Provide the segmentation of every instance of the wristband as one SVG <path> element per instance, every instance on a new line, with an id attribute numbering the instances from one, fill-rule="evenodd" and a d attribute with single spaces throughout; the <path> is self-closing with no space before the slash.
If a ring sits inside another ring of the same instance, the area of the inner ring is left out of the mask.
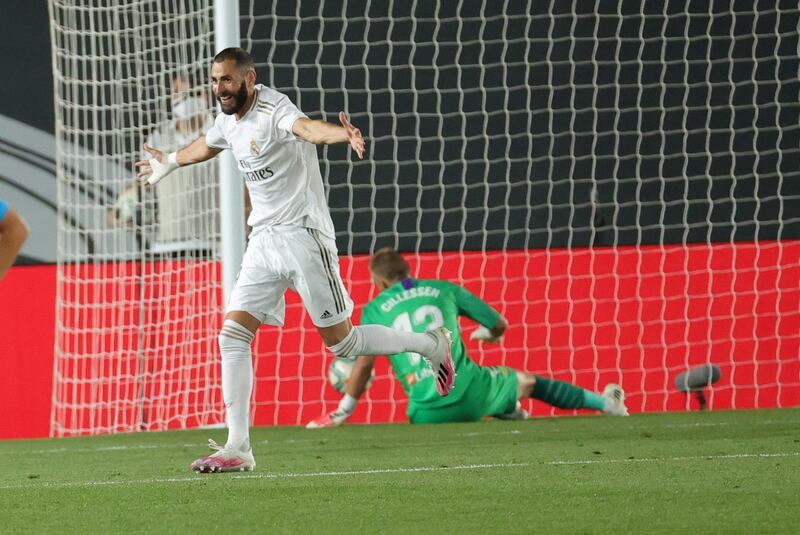
<path id="1" fill-rule="evenodd" d="M 149 160 L 150 165 L 153 171 L 153 173 L 148 177 L 147 182 L 148 184 L 153 185 L 157 183 L 166 176 L 180 166 L 177 162 L 177 152 L 168 153 L 165 164 L 154 158 Z"/>

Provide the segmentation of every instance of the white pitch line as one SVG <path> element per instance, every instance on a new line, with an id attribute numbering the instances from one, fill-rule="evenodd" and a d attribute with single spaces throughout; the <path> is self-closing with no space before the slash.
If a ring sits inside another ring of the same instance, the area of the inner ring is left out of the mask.
<path id="1" fill-rule="evenodd" d="M 705 455 L 657 458 L 563 460 L 523 463 L 470 464 L 453 466 L 396 468 L 380 468 L 345 471 L 291 473 L 267 473 L 239 474 L 226 478 L 241 480 L 312 478 L 409 473 L 438 472 L 450 471 L 529 467 L 539 465 L 557 466 L 574 465 L 594 465 L 618 463 L 636 463 L 681 462 L 701 460 L 724 460 L 763 459 L 800 456 L 800 452 L 779 452 L 775 453 L 748 453 L 717 455 Z M 39 484 L 28 484 L 0 486 L 0 490 L 16 490 L 49 488 L 53 489 L 83 487 L 124 486 L 143 485 L 163 483 L 179 483 L 206 482 L 215 478 L 226 480 L 224 476 L 217 474 L 167 478 L 153 478 L 134 480 L 86 481 L 66 482 L 43 482 Z"/>
<path id="2" fill-rule="evenodd" d="M 309 477 L 313 478 L 403 473 L 438 472 L 460 470 L 469 470 L 522 467 L 531 465 L 529 463 L 499 463 L 495 464 L 474 464 L 453 466 L 369 469 L 344 471 L 293 473 L 270 473 L 238 474 L 226 479 L 285 479 Z M 0 486 L 0 490 L 14 490 L 44 488 L 54 488 L 118 486 L 165 483 L 201 482 L 206 482 L 210 479 L 217 478 L 224 480 L 224 475 L 221 479 L 219 474 L 210 474 L 171 478 L 155 478 L 132 480 L 87 481 L 65 482 L 44 482 L 40 484 L 14 485 Z"/>
<path id="3" fill-rule="evenodd" d="M 745 453 L 739 454 L 717 455 L 705 455 L 659 458 L 636 458 L 614 459 L 562 460 L 564 461 L 551 461 L 543 463 L 549 465 L 583 465 L 600 464 L 623 463 L 662 462 L 675 462 L 701 460 L 729 460 L 759 458 L 788 457 L 800 456 L 800 452 L 782 452 L 778 453 L 755 453 L 751 454 Z"/>

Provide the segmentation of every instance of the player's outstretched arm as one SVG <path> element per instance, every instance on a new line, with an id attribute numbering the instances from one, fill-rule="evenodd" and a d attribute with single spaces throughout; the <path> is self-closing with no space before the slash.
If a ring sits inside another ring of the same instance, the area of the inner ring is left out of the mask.
<path id="1" fill-rule="evenodd" d="M 207 161 L 217 155 L 223 149 L 207 146 L 205 136 L 202 136 L 189 145 L 175 152 L 167 154 L 146 144 L 143 149 L 153 157 L 137 161 L 134 165 L 138 168 L 137 177 L 141 179 L 147 178 L 147 184 L 155 184 L 179 167 Z"/>
<path id="2" fill-rule="evenodd" d="M 27 238 L 29 233 L 29 229 L 23 218 L 10 208 L 0 222 L 0 279 L 2 279 L 13 263 Z"/>
<path id="3" fill-rule="evenodd" d="M 352 368 L 349 376 L 346 382 L 345 395 L 336 410 L 328 414 L 325 414 L 308 423 L 306 427 L 309 429 L 314 429 L 341 426 L 352 415 L 356 407 L 358 400 L 366 389 L 371 377 L 372 371 L 376 357 L 372 356 L 359 356 Z"/>
<path id="4" fill-rule="evenodd" d="M 470 339 L 493 343 L 499 343 L 508 327 L 508 322 L 500 314 L 497 310 L 465 288 L 454 284 L 456 301 L 459 315 L 465 316 L 480 324 L 479 327 L 471 333 Z"/>
<path id="5" fill-rule="evenodd" d="M 320 120 L 313 120 L 303 117 L 296 120 L 292 127 L 292 131 L 297 137 L 314 144 L 334 144 L 347 142 L 360 159 L 363 159 L 365 148 L 365 141 L 360 130 L 350 123 L 344 112 L 339 112 L 339 119 L 342 125 L 340 126 Z"/>
<path id="6" fill-rule="evenodd" d="M 369 382 L 372 376 L 372 372 L 376 357 L 374 356 L 359 356 L 354 364 L 349 378 L 346 384 L 345 390 L 346 394 L 356 399 L 360 399 L 361 395 L 366 391 Z"/>

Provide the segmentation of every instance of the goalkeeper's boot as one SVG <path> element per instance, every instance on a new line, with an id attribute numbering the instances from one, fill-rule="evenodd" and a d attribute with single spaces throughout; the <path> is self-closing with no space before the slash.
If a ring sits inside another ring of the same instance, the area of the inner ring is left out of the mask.
<path id="1" fill-rule="evenodd" d="M 342 411 L 337 410 L 328 414 L 325 414 L 309 422 L 306 426 L 307 429 L 315 429 L 332 427 L 336 427 L 342 425 L 350 415 Z"/>
<path id="2" fill-rule="evenodd" d="M 530 414 L 526 410 L 522 408 L 521 404 L 518 400 L 516 406 L 514 410 L 507 413 L 496 415 L 493 417 L 500 420 L 506 420 L 517 421 L 526 420 L 530 418 Z"/>
<path id="3" fill-rule="evenodd" d="M 614 416 L 629 416 L 628 410 L 624 403 L 625 399 L 625 393 L 619 384 L 610 383 L 605 386 L 603 393 L 603 396 L 606 400 L 603 412 L 606 414 Z"/>
<path id="4" fill-rule="evenodd" d="M 219 445 L 214 440 L 209 439 L 209 448 L 217 451 L 208 456 L 195 460 L 191 465 L 192 471 L 203 473 L 253 471 L 255 467 L 255 461 L 250 447 L 247 451 L 240 450 Z"/>
<path id="5" fill-rule="evenodd" d="M 448 395 L 452 391 L 456 374 L 452 358 L 452 342 L 451 333 L 446 327 L 440 327 L 426 333 L 436 339 L 436 347 L 431 355 L 423 355 L 433 372 L 436 380 L 436 388 L 438 393 L 443 397 Z"/>

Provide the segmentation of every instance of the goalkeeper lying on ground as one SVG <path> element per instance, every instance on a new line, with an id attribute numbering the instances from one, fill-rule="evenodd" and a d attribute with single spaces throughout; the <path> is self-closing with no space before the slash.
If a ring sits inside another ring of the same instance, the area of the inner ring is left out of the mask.
<path id="1" fill-rule="evenodd" d="M 420 356 L 412 353 L 402 353 L 391 356 L 391 364 L 409 399 L 407 415 L 412 424 L 477 421 L 487 416 L 505 419 L 524 419 L 529 416 L 520 406 L 519 399 L 531 397 L 560 408 L 571 409 L 584 408 L 598 410 L 610 415 L 627 416 L 623 390 L 617 384 L 608 384 L 601 395 L 571 384 L 504 367 L 486 367 L 478 365 L 468 357 L 460 335 L 458 316 L 463 315 L 482 325 L 470 337 L 491 343 L 499 342 L 508 326 L 507 322 L 497 311 L 462 287 L 446 281 L 434 280 L 418 280 L 409 278 L 409 266 L 399 253 L 390 248 L 383 248 L 370 259 L 370 269 L 373 281 L 381 293 L 364 307 L 361 324 L 380 324 L 403 330 L 421 332 L 443 326 L 452 332 L 452 356 L 455 363 L 456 377 L 454 389 L 447 398 L 437 395 L 433 373 Z M 343 424 L 352 413 L 370 378 L 375 356 L 360 356 L 354 366 L 347 384 L 346 394 L 335 411 L 310 422 L 308 428 L 332 427 Z"/>

